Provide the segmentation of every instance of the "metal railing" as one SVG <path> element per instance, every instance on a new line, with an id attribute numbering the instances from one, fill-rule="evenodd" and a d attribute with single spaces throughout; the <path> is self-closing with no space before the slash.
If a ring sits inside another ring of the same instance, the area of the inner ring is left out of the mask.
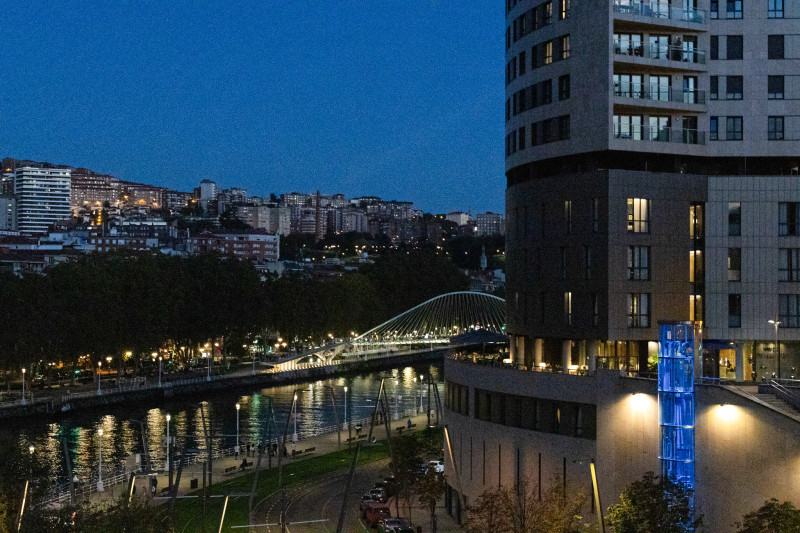
<path id="1" fill-rule="evenodd" d="M 666 0 L 662 1 L 646 2 L 626 0 L 614 0 L 613 5 L 613 11 L 622 15 L 632 15 L 658 19 L 667 21 L 688 22 L 702 24 L 706 23 L 706 12 L 701 10 L 670 5 Z"/>
<path id="2" fill-rule="evenodd" d="M 678 129 L 669 127 L 663 128 L 635 125 L 614 124 L 613 133 L 614 138 L 637 141 L 643 141 L 662 142 L 697 145 L 705 145 L 705 132 L 692 129 Z"/>
<path id="3" fill-rule="evenodd" d="M 639 83 L 616 83 L 613 88 L 614 96 L 628 98 L 677 103 L 704 105 L 706 102 L 706 92 L 701 90 L 694 89 L 690 90 L 681 88 L 674 88 L 660 85 Z"/>
<path id="4" fill-rule="evenodd" d="M 794 409 L 800 412 L 800 394 L 794 392 L 780 383 L 778 380 L 772 379 L 768 379 L 759 384 L 759 393 L 766 393 L 771 394 L 784 401 Z"/>
<path id="5" fill-rule="evenodd" d="M 619 55 L 685 63 L 690 64 L 706 64 L 706 51 L 692 48 L 684 48 L 683 46 L 647 44 L 641 43 L 622 43 L 618 41 L 614 43 L 614 53 Z"/>

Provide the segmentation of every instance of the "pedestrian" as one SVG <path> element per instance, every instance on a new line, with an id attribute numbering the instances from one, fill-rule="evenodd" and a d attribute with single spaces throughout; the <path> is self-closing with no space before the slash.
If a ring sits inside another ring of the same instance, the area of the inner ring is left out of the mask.
<path id="1" fill-rule="evenodd" d="M 409 417 L 407 424 L 408 429 L 410 430 L 412 427 L 412 422 L 410 418 Z"/>
<path id="2" fill-rule="evenodd" d="M 244 471 L 248 465 L 246 457 L 244 457 L 242 462 L 240 466 L 241 470 Z"/>

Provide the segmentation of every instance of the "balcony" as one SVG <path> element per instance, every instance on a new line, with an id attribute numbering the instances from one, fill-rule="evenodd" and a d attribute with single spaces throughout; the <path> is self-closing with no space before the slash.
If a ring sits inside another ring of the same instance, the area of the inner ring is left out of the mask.
<path id="1" fill-rule="evenodd" d="M 693 145 L 705 145 L 705 132 L 692 129 L 680 129 L 669 127 L 654 127 L 631 124 L 614 124 L 613 131 L 614 138 L 623 140 L 642 141 L 673 143 Z"/>
<path id="2" fill-rule="evenodd" d="M 706 105 L 706 95 L 705 91 L 676 88 L 660 85 L 636 83 L 623 83 L 617 84 L 613 87 L 613 94 L 617 97 L 628 98 L 636 100 L 646 100 L 658 102 L 668 102 L 681 104 L 698 105 Z"/>
<path id="3" fill-rule="evenodd" d="M 654 19 L 654 23 L 683 22 L 702 24 L 706 23 L 706 15 L 705 11 L 696 9 L 673 6 L 666 2 L 656 2 L 650 3 L 628 0 L 613 0 L 613 12 L 625 15 L 630 15 Z"/>
<path id="4" fill-rule="evenodd" d="M 621 56 L 636 57 L 661 61 L 668 63 L 672 66 L 676 63 L 686 64 L 687 66 L 696 64 L 701 65 L 706 65 L 706 54 L 704 50 L 692 49 L 688 49 L 681 46 L 671 46 L 651 44 L 614 42 L 614 53 Z"/>

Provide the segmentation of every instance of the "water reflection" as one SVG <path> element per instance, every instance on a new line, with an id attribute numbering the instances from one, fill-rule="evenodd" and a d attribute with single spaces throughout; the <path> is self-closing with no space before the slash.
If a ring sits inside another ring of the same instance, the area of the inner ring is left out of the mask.
<path id="1" fill-rule="evenodd" d="M 84 480 L 97 470 L 99 451 L 102 446 L 103 474 L 122 467 L 133 468 L 136 454 L 143 454 L 146 445 L 154 464 L 163 464 L 166 453 L 166 413 L 171 415 L 170 432 L 176 439 L 176 451 L 204 451 L 206 447 L 201 406 L 204 410 L 212 448 L 216 450 L 234 446 L 236 442 L 236 403 L 240 403 L 239 422 L 239 436 L 242 447 L 276 437 L 284 429 L 294 393 L 298 391 L 297 428 L 300 439 L 335 424 L 337 414 L 340 423 L 344 420 L 344 387 L 347 387 L 346 419 L 351 421 L 372 416 L 381 376 L 386 376 L 385 385 L 391 413 L 417 409 L 427 396 L 427 386 L 420 377 L 430 375 L 441 388 L 441 365 L 396 368 L 388 372 L 348 376 L 286 386 L 257 389 L 237 390 L 179 398 L 162 405 L 140 404 L 108 407 L 105 412 L 72 413 L 55 421 L 36 419 L 5 423 L 0 430 L 0 438 L 16 442 L 20 449 L 26 450 L 31 443 L 35 446 L 35 461 L 40 462 L 54 483 L 66 481 L 66 467 L 63 449 L 65 440 L 70 453 L 74 474 Z M 337 412 L 334 413 L 330 387 L 334 392 Z M 102 437 L 97 431 L 102 428 Z"/>

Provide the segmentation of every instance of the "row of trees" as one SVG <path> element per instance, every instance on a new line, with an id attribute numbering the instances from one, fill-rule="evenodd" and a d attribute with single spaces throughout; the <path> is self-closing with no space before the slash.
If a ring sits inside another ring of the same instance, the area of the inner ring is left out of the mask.
<path id="1" fill-rule="evenodd" d="M 468 521 L 465 528 L 468 533 L 482 533 L 490 531 L 497 533 L 574 533 L 598 530 L 593 523 L 585 523 L 582 514 L 590 496 L 579 489 L 562 485 L 559 479 L 553 479 L 552 488 L 539 495 L 532 483 L 524 481 L 514 489 L 504 488 L 490 489 L 481 494 L 468 509 Z M 684 485 L 648 472 L 643 477 L 627 486 L 620 496 L 620 502 L 608 508 L 606 523 L 616 533 L 688 533 L 703 530 L 703 516 L 695 514 L 692 503 L 692 491 Z M 800 511 L 790 503 L 771 499 L 760 508 L 745 515 L 731 525 L 739 533 L 800 533 Z"/>
<path id="2" fill-rule="evenodd" d="M 251 263 L 213 255 L 177 257 L 146 253 L 91 254 L 50 268 L 44 274 L 0 275 L 0 368 L 13 369 L 39 361 L 75 362 L 82 354 L 94 357 L 119 356 L 128 351 L 143 355 L 166 345 L 191 347 L 213 338 L 224 338 L 226 348 L 235 351 L 248 337 L 269 330 L 289 341 L 348 335 L 352 331 L 362 332 L 434 295 L 467 287 L 466 278 L 442 253 L 411 251 L 386 254 L 362 270 L 324 279 L 302 275 L 270 276 L 264 282 Z"/>

